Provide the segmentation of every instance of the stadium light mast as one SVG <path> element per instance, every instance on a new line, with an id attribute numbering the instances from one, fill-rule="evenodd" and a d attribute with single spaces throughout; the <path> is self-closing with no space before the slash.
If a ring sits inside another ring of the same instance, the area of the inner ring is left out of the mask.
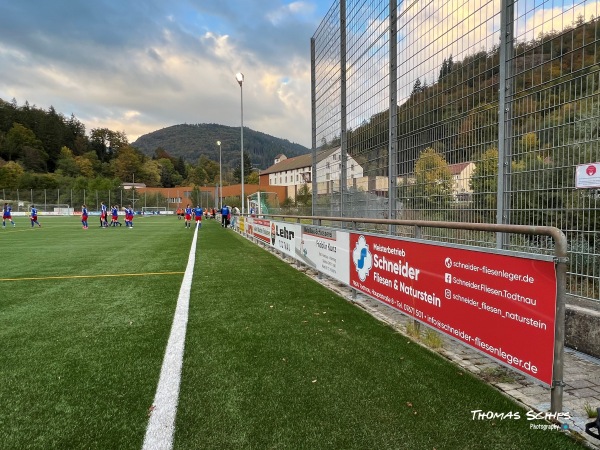
<path id="1" fill-rule="evenodd" d="M 220 205 L 218 206 L 222 207 L 223 206 L 222 193 L 222 168 L 221 147 L 221 141 L 217 141 L 217 144 L 219 148 L 219 166 L 220 170 L 219 179 L 219 193 Z"/>
<path id="2" fill-rule="evenodd" d="M 243 87 L 244 75 L 240 72 L 236 74 L 236 79 L 240 87 L 241 109 L 241 172 L 240 170 L 241 177 L 241 212 L 243 216 L 245 207 L 244 180 L 244 159 L 243 136 Z"/>

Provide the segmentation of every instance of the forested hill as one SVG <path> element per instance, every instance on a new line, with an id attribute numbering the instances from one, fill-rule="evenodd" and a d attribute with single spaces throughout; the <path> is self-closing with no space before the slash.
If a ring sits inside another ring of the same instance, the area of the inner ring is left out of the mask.
<path id="1" fill-rule="evenodd" d="M 216 141 L 221 141 L 222 163 L 224 167 L 234 168 L 240 164 L 240 141 L 241 135 L 239 127 L 232 127 L 216 124 L 182 124 L 161 129 L 139 137 L 132 145 L 147 156 L 153 156 L 156 150 L 160 148 L 177 158 L 182 157 L 185 161 L 196 164 L 201 154 L 214 161 L 219 161 L 219 148 Z M 276 156 L 282 153 L 289 158 L 310 152 L 306 147 L 244 127 L 244 151 L 250 158 L 252 165 L 264 169 L 272 165 Z"/>

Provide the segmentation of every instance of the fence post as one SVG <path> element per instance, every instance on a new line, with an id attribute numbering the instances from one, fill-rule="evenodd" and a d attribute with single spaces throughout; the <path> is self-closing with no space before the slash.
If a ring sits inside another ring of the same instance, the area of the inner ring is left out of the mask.
<path id="1" fill-rule="evenodd" d="M 555 254 L 557 285 L 556 300 L 555 336 L 553 366 L 553 378 L 551 392 L 551 412 L 562 412 L 564 380 L 563 382 L 565 327 L 565 303 L 566 295 L 567 253 L 567 244 L 565 235 L 561 231 L 559 238 L 555 238 Z"/>
<path id="2" fill-rule="evenodd" d="M 316 166 L 317 162 L 316 153 L 316 70 L 315 66 L 316 62 L 315 53 L 315 39 L 311 38 L 310 42 L 311 46 L 311 99 L 312 129 L 312 147 L 311 180 L 312 192 L 311 215 L 315 217 L 315 209 L 317 202 L 317 179 Z"/>
<path id="3" fill-rule="evenodd" d="M 420 226 L 416 225 L 415 227 L 414 234 L 415 239 L 422 239 L 422 229 Z M 420 334 L 420 323 L 417 319 L 413 319 L 413 324 L 417 338 Z"/>
<path id="4" fill-rule="evenodd" d="M 344 205 L 347 187 L 347 94 L 347 60 L 346 56 L 347 50 L 347 40 L 346 5 L 346 0 L 340 0 L 340 129 L 340 146 L 341 170 L 339 183 L 340 199 L 340 206 L 339 217 L 345 217 L 345 210 Z M 342 228 L 344 228 L 344 222 L 342 222 Z"/>
<path id="5" fill-rule="evenodd" d="M 501 0 L 501 15 L 500 38 L 499 85 L 498 144 L 498 175 L 496 224 L 510 224 L 509 212 L 510 208 L 511 161 L 512 155 L 511 146 L 512 132 L 510 112 L 510 102 L 512 91 L 512 59 L 514 51 L 513 46 L 513 0 Z M 508 233 L 498 232 L 496 245 L 498 249 L 506 248 L 508 244 Z"/>
<path id="6" fill-rule="evenodd" d="M 388 219 L 396 219 L 397 204 L 397 187 L 398 167 L 397 160 L 398 156 L 397 151 L 398 122 L 397 117 L 398 113 L 397 96 L 397 0 L 390 0 L 389 3 L 389 108 L 389 145 L 388 186 Z M 389 225 L 389 235 L 396 235 L 396 225 Z"/>

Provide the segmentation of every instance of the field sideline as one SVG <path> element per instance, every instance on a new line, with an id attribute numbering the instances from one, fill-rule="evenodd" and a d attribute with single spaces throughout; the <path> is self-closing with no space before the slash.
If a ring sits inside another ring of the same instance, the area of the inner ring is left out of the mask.
<path id="1" fill-rule="evenodd" d="M 471 410 L 504 412 L 524 410 L 486 384 L 398 334 L 269 253 L 209 219 L 199 233 L 191 288 L 181 383 L 175 427 L 174 448 L 380 449 L 583 448 L 561 432 L 533 430 L 526 420 L 473 420 Z M 39 217 L 42 228 L 31 229 L 25 218 L 16 218 L 17 227 L 0 230 L 3 261 L 0 278 L 0 448 L 142 449 L 194 232 L 173 216 L 136 216 L 133 229 L 119 228 L 99 229 L 97 217 L 90 217 L 90 229 L 83 230 L 77 217 Z"/>

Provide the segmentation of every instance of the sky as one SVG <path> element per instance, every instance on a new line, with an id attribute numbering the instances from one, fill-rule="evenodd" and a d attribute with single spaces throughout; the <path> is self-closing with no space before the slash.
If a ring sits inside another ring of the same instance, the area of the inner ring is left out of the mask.
<path id="1" fill-rule="evenodd" d="M 310 147 L 311 143 L 310 64 L 310 40 L 334 0 L 287 1 L 283 0 L 20 0 L 0 2 L 0 99 L 10 102 L 15 99 L 20 107 L 26 103 L 47 110 L 50 106 L 68 118 L 72 114 L 90 130 L 94 128 L 104 128 L 125 133 L 130 143 L 147 133 L 177 124 L 213 123 L 237 127 L 241 124 L 242 91 L 234 75 L 243 72 L 243 126 Z"/>

